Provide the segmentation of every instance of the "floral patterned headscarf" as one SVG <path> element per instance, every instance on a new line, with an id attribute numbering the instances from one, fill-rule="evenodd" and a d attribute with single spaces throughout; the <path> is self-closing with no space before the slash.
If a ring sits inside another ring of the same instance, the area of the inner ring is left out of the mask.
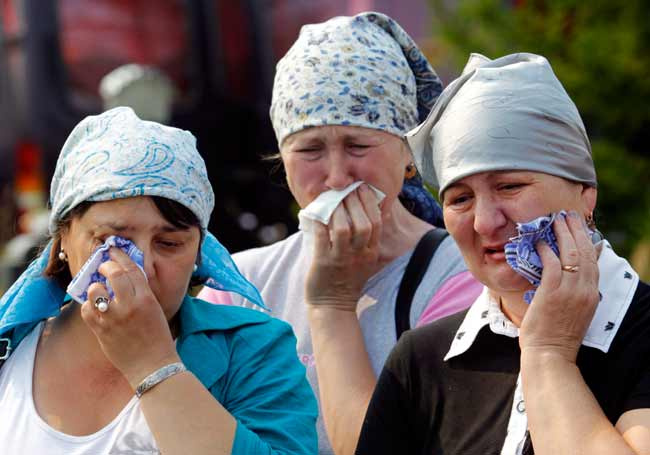
<path id="1" fill-rule="evenodd" d="M 441 81 L 410 36 L 391 18 L 381 13 L 367 12 L 351 17 L 336 17 L 319 24 L 305 25 L 295 43 L 277 65 L 270 114 L 279 146 L 288 135 L 312 127 L 326 125 L 356 126 L 381 130 L 401 137 L 426 118 L 442 89 Z M 405 204 L 413 214 L 434 224 L 441 225 L 441 208 L 422 186 L 421 178 L 417 175 L 405 181 L 400 197 L 409 201 Z"/>

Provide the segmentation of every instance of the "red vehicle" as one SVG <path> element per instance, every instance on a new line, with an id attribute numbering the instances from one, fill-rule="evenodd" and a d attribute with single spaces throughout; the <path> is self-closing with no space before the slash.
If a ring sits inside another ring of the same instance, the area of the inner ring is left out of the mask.
<path id="1" fill-rule="evenodd" d="M 277 240 L 296 229 L 290 194 L 285 189 L 282 174 L 269 179 L 270 164 L 264 164 L 259 157 L 278 150 L 268 117 L 274 65 L 295 39 L 302 24 L 321 21 L 336 14 L 350 14 L 361 9 L 379 9 L 387 12 L 410 3 L 403 14 L 422 19 L 420 1 L 333 0 L 328 2 L 299 0 L 0 0 L 0 215 L 5 232 L 0 231 L 0 246 L 16 228 L 5 221 L 17 218 L 10 210 L 15 189 L 20 210 L 45 203 L 47 188 L 61 146 L 74 125 L 85 116 L 103 110 L 98 88 L 101 78 L 119 65 L 135 63 L 157 67 L 173 81 L 176 91 L 170 123 L 193 132 L 207 165 L 217 200 L 210 228 L 232 252 Z"/>
<path id="2" fill-rule="evenodd" d="M 0 155 L 4 164 L 0 167 L 0 185 L 4 187 L 2 221 L 15 218 L 9 209 L 14 187 L 17 193 L 19 209 L 45 203 L 47 188 L 59 150 L 72 127 L 85 116 L 103 110 L 98 88 L 102 77 L 118 66 L 129 63 L 145 64 L 158 68 L 174 82 L 176 93 L 170 124 L 193 131 L 208 168 L 217 202 L 210 228 L 232 251 L 276 240 L 293 228 L 294 221 L 290 208 L 291 197 L 281 186 L 270 182 L 267 167 L 260 162 L 260 155 L 276 150 L 267 114 L 276 52 L 285 52 L 289 34 L 294 37 L 305 17 L 300 14 L 282 19 L 283 27 L 272 27 L 269 12 L 273 2 L 150 0 L 62 0 L 44 2 L 40 0 L 0 0 Z M 313 20 L 320 20 L 316 10 L 311 12 Z M 9 230 L 3 234 L 4 240 L 13 233 Z"/>

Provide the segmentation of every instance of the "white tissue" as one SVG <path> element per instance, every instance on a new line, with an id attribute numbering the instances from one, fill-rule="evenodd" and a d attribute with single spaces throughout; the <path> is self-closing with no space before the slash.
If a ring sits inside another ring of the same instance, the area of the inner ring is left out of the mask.
<path id="1" fill-rule="evenodd" d="M 342 190 L 330 190 L 322 193 L 304 209 L 300 210 L 298 214 L 299 224 L 299 229 L 305 232 L 313 232 L 313 221 L 328 225 L 332 214 L 338 205 L 342 202 L 345 197 L 365 182 L 357 181 Z M 371 185 L 368 186 L 374 191 L 379 203 L 385 198 L 385 194 L 381 191 Z"/>

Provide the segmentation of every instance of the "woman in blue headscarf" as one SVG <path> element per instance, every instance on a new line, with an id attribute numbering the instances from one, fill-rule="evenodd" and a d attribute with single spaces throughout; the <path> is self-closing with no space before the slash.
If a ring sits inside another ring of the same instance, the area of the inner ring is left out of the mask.
<path id="1" fill-rule="evenodd" d="M 309 380 L 320 401 L 322 418 L 318 422 L 320 454 L 353 452 L 365 410 L 378 373 L 397 338 L 396 307 L 405 309 L 406 328 L 428 320 L 468 307 L 481 289 L 468 273 L 455 243 L 446 237 L 429 264 L 414 267 L 424 275 L 412 298 L 396 299 L 408 263 L 418 242 L 429 232 L 442 233 L 439 206 L 423 186 L 402 135 L 424 119 L 441 90 L 440 80 L 411 38 L 394 20 L 380 13 L 365 13 L 352 17 L 336 17 L 324 23 L 304 26 L 296 42 L 277 65 L 270 116 L 275 130 L 289 188 L 301 209 L 301 231 L 271 246 L 238 253 L 233 257 L 243 274 L 257 286 L 276 316 L 290 323 L 297 333 L 299 354 L 306 367 Z M 247 305 L 243 300 L 233 295 L 234 303 Z M 424 256 L 431 257 L 431 249 L 424 248 Z"/>
<path id="2" fill-rule="evenodd" d="M 189 283 L 197 281 L 242 294 L 256 304 L 264 306 L 257 290 L 239 274 L 226 251 L 206 229 L 214 200 L 204 164 L 195 146 L 195 138 L 188 132 L 139 119 L 130 108 L 117 108 L 84 120 L 73 131 L 61 151 L 51 188 L 50 244 L 0 300 L 0 330 L 3 364 L 0 370 L 0 445 L 5 453 L 97 453 L 234 454 L 315 453 L 317 406 L 295 352 L 295 339 L 289 326 L 258 312 L 240 308 L 216 306 L 188 296 Z"/>

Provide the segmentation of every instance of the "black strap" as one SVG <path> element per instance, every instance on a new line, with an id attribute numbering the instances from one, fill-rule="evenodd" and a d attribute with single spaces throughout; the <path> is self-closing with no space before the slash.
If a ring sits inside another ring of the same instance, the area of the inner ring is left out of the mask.
<path id="1" fill-rule="evenodd" d="M 395 313 L 395 320 L 396 336 L 398 341 L 403 332 L 410 329 L 410 310 L 413 297 L 422 279 L 428 268 L 429 264 L 441 242 L 448 236 L 448 232 L 440 227 L 429 231 L 419 240 L 407 265 L 403 276 L 400 285 L 396 300 Z"/>

